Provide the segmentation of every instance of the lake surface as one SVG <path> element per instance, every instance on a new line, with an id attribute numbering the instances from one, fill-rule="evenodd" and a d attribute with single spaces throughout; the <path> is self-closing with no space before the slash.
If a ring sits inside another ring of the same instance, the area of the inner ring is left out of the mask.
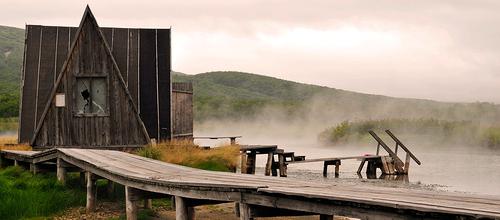
<path id="1" fill-rule="evenodd" d="M 288 166 L 288 177 L 293 178 L 321 181 L 337 181 L 355 184 L 373 184 L 390 187 L 413 187 L 434 190 L 438 190 L 500 196 L 500 151 L 494 151 L 478 147 L 465 146 L 461 147 L 448 147 L 428 145 L 423 146 L 413 143 L 408 145 L 410 149 L 423 164 L 419 166 L 413 160 L 410 166 L 409 183 L 381 179 L 371 180 L 366 179 L 365 168 L 362 173 L 363 179 L 359 178 L 356 172 L 360 162 L 356 160 L 345 160 L 340 167 L 340 178 L 334 178 L 333 172 L 334 166 L 329 166 L 329 175 L 326 179 L 322 176 L 323 162 L 314 163 L 294 164 Z M 321 146 L 314 141 L 303 141 L 295 142 L 274 140 L 272 141 L 243 139 L 239 142 L 246 144 L 277 144 L 286 151 L 292 151 L 299 155 L 305 155 L 307 159 L 331 157 L 354 156 L 368 154 L 375 154 L 376 144 L 369 145 L 335 146 Z M 260 154 L 257 158 L 257 166 L 264 167 L 266 160 L 266 156 Z M 405 155 L 400 150 L 399 155 L 404 161 Z M 263 168 L 257 170 L 258 174 L 263 175 Z"/>

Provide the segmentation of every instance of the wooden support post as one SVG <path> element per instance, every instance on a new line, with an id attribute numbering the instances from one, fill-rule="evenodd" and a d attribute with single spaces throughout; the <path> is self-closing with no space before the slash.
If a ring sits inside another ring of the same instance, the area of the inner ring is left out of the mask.
<path id="1" fill-rule="evenodd" d="M 144 208 L 146 209 L 150 209 L 151 211 L 152 207 L 152 199 L 144 199 Z"/>
<path id="2" fill-rule="evenodd" d="M 107 180 L 107 183 L 106 190 L 108 198 L 112 198 L 114 195 L 114 184 L 111 180 Z"/>
<path id="3" fill-rule="evenodd" d="M 80 171 L 79 176 L 80 185 L 84 187 L 85 185 L 86 187 L 86 172 L 81 172 Z"/>
<path id="4" fill-rule="evenodd" d="M 189 207 L 185 198 L 179 196 L 175 196 L 176 212 L 176 220 L 190 220 L 194 219 L 194 209 L 193 207 Z"/>
<path id="5" fill-rule="evenodd" d="M 1 155 L 3 154 L 0 154 L 0 168 L 4 168 L 7 167 L 7 163 L 5 158 Z"/>
<path id="6" fill-rule="evenodd" d="M 240 203 L 236 202 L 234 204 L 234 212 L 236 216 L 236 217 L 240 217 L 240 209 L 239 204 Z"/>
<path id="7" fill-rule="evenodd" d="M 277 154 L 273 153 L 272 162 L 271 168 L 271 172 L 272 176 L 278 176 L 279 163 L 277 161 L 276 163 L 275 156 Z"/>
<path id="8" fill-rule="evenodd" d="M 241 151 L 240 164 L 241 164 L 240 167 L 240 172 L 242 173 L 246 173 L 247 167 L 247 155 L 246 151 L 242 152 Z"/>
<path id="9" fill-rule="evenodd" d="M 368 162 L 366 170 L 367 178 L 369 178 L 369 179 L 375 176 L 376 176 L 376 165 L 374 160 L 368 160 Z"/>
<path id="10" fill-rule="evenodd" d="M 280 177 L 286 177 L 287 175 L 287 164 L 285 163 L 285 159 L 283 154 L 278 154 L 278 158 L 279 168 Z"/>
<path id="11" fill-rule="evenodd" d="M 65 184 L 66 180 L 66 168 L 64 164 L 64 162 L 61 158 L 57 158 L 57 178 L 61 183 Z"/>
<path id="12" fill-rule="evenodd" d="M 252 218 L 251 213 L 250 207 L 249 205 L 244 203 L 240 203 L 240 220 L 253 220 L 253 216 Z"/>
<path id="13" fill-rule="evenodd" d="M 270 152 L 269 154 L 268 152 L 268 156 L 266 165 L 265 170 L 265 174 L 266 176 L 270 176 L 271 174 L 272 165 L 273 161 L 274 153 Z"/>
<path id="14" fill-rule="evenodd" d="M 388 163 L 389 163 L 386 159 L 388 158 L 384 156 L 381 157 L 382 168 L 382 170 L 381 168 L 383 174 L 386 175 L 387 175 L 391 174 L 391 170 L 390 172 L 389 167 Z"/>
<path id="15" fill-rule="evenodd" d="M 30 172 L 34 174 L 32 175 L 36 175 L 38 172 L 38 165 L 34 163 L 30 163 Z"/>
<path id="16" fill-rule="evenodd" d="M 410 160 L 411 158 L 409 153 L 407 151 L 405 162 L 404 170 L 404 174 L 408 174 L 409 172 Z"/>
<path id="17" fill-rule="evenodd" d="M 323 170 L 323 177 L 327 177 L 328 163 L 327 161 L 324 161 Z"/>
<path id="18" fill-rule="evenodd" d="M 389 156 L 387 156 L 386 155 L 385 160 L 387 164 L 388 174 L 392 175 L 397 173 L 395 172 L 397 171 L 394 166 L 395 166 L 393 158 Z"/>
<path id="19" fill-rule="evenodd" d="M 19 164 L 17 160 L 14 160 L 14 166 L 19 166 Z"/>
<path id="20" fill-rule="evenodd" d="M 367 160 L 363 158 L 361 162 L 359 167 L 358 168 L 357 173 L 360 174 L 361 174 L 361 172 L 363 168 L 366 161 Z"/>
<path id="21" fill-rule="evenodd" d="M 320 220 L 333 220 L 334 218 L 334 216 L 332 215 L 325 215 L 321 214 L 320 216 Z"/>
<path id="22" fill-rule="evenodd" d="M 96 181 L 94 176 L 95 175 L 90 172 L 87 171 L 86 173 L 87 187 L 87 192 L 86 209 L 87 213 L 93 212 L 95 211 L 96 197 L 95 199 L 96 193 Z"/>
<path id="23" fill-rule="evenodd" d="M 339 166 L 341 165 L 341 161 L 340 160 L 336 160 L 338 161 L 335 161 L 335 177 L 339 177 Z"/>
<path id="24" fill-rule="evenodd" d="M 136 193 L 134 188 L 126 186 L 125 187 L 126 212 L 127 220 L 137 220 L 137 213 L 138 209 L 137 204 L 137 193 Z"/>
<path id="25" fill-rule="evenodd" d="M 248 174 L 255 174 L 256 162 L 256 153 L 253 151 L 251 151 L 251 152 L 247 154 L 246 172 Z"/>

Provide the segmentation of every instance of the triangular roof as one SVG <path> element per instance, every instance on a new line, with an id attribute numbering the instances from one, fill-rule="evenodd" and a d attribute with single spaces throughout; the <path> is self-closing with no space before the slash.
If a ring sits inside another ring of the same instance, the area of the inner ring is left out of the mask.
<path id="1" fill-rule="evenodd" d="M 128 90 L 119 68 L 108 44 L 104 37 L 103 33 L 99 27 L 95 18 L 89 6 L 87 5 L 79 26 L 76 32 L 75 38 L 71 44 L 71 48 L 58 76 L 58 77 L 50 94 L 49 99 L 46 105 L 38 123 L 34 134 L 31 141 L 31 145 L 34 145 L 37 137 L 42 127 L 44 121 L 50 108 L 51 104 L 54 101 L 57 90 L 68 68 L 68 65 L 75 51 L 77 44 L 78 39 L 82 36 L 82 29 L 85 23 L 88 22 L 93 26 L 98 33 L 99 39 L 104 47 L 107 55 L 111 58 L 113 67 L 117 71 L 111 71 L 110 75 L 114 73 L 120 82 L 120 86 L 124 89 L 127 98 L 129 102 L 134 103 L 132 98 Z M 138 112 L 136 105 L 132 104 L 132 108 L 136 117 L 139 122 L 140 128 L 148 143 L 150 143 L 150 139 L 144 124 Z"/>

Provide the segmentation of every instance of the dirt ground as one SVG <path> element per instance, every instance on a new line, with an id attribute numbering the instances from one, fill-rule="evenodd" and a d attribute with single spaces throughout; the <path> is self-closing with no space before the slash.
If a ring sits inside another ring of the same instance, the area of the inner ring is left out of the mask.
<path id="1" fill-rule="evenodd" d="M 125 209 L 123 204 L 116 202 L 103 202 L 97 204 L 96 212 L 88 214 L 86 214 L 85 207 L 77 207 L 69 209 L 52 218 L 55 220 L 83 220 L 120 219 L 124 219 L 125 213 Z M 234 204 L 230 203 L 225 204 L 200 206 L 195 208 L 195 219 L 234 220 L 240 220 L 235 215 L 233 211 Z M 153 212 L 148 212 L 148 219 L 157 220 L 161 219 L 164 220 L 175 220 L 175 210 L 169 207 L 160 206 L 158 207 L 153 207 Z M 289 219 L 294 220 L 315 220 L 319 219 L 319 216 L 304 216 L 300 217 L 279 217 L 257 218 L 254 219 L 285 220 Z M 343 220 L 349 218 L 335 217 L 336 220 Z"/>

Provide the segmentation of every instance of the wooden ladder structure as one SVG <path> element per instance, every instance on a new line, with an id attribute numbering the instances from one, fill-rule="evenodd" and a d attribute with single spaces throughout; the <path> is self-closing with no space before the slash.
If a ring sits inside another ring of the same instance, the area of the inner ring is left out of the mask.
<path id="1" fill-rule="evenodd" d="M 362 159 L 361 163 L 358 169 L 357 173 L 360 174 L 363 167 L 365 163 L 368 163 L 366 170 L 367 176 L 374 176 L 376 173 L 376 169 L 379 168 L 383 174 L 388 175 L 407 175 L 409 171 L 410 164 L 410 160 L 413 159 L 418 165 L 422 165 L 420 161 L 390 130 L 384 130 L 393 140 L 396 143 L 394 151 L 373 131 L 369 131 L 369 134 L 378 142 L 377 146 L 376 155 L 381 157 L 366 158 Z M 399 148 L 406 152 L 406 157 L 404 162 L 399 158 L 398 153 Z M 386 156 L 380 156 L 380 146 L 389 154 Z"/>

